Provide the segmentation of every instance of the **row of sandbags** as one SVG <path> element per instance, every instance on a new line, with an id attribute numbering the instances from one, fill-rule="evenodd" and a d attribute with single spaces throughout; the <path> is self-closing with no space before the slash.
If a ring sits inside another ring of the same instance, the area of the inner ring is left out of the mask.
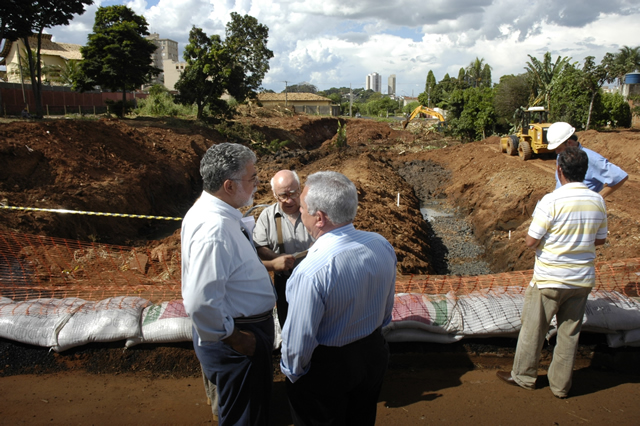
<path id="1" fill-rule="evenodd" d="M 156 305 L 141 297 L 121 296 L 97 301 L 87 301 L 79 298 L 41 299 L 17 302 L 5 297 L 0 298 L 0 337 L 28 344 L 51 348 L 58 352 L 92 342 L 110 342 L 124 340 L 126 348 L 143 343 L 160 343 L 192 341 L 192 326 L 181 300 L 173 300 Z M 401 342 L 405 341 L 451 343 L 466 337 L 516 337 L 519 331 L 524 295 L 522 287 L 504 287 L 496 290 L 481 291 L 462 296 L 451 293 L 441 296 L 433 296 L 411 293 L 400 293 L 395 296 L 392 322 L 382 330 L 389 342 Z M 590 294 L 584 318 L 583 331 L 606 333 L 609 347 L 640 346 L 640 303 L 617 292 L 595 291 Z M 273 347 L 279 347 L 281 341 L 278 321 L 274 321 L 276 339 Z M 555 335 L 555 319 L 549 331 L 549 336 Z"/>

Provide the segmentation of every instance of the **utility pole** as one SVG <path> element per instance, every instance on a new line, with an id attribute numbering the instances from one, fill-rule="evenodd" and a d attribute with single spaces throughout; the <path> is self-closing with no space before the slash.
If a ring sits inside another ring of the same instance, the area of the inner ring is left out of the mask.
<path id="1" fill-rule="evenodd" d="M 353 118 L 352 111 L 353 95 L 351 85 L 350 83 L 350 95 L 349 112 L 349 116 Z"/>
<path id="2" fill-rule="evenodd" d="M 288 103 L 287 92 L 287 87 L 288 81 L 284 81 L 285 83 L 285 108 L 286 108 Z"/>

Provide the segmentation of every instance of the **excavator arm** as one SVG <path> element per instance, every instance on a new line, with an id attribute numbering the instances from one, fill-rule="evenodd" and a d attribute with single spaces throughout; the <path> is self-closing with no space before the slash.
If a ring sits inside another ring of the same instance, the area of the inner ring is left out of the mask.
<path id="1" fill-rule="evenodd" d="M 403 122 L 403 126 L 404 130 L 411 121 L 422 113 L 423 114 L 437 118 L 442 123 L 446 122 L 444 116 L 440 113 L 432 109 L 423 106 L 419 106 L 413 110 L 407 120 Z"/>

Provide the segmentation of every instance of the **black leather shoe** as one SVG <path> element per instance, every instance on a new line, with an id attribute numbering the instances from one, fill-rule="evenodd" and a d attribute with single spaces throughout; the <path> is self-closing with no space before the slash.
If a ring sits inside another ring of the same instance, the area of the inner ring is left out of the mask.
<path id="1" fill-rule="evenodd" d="M 520 387 L 520 385 L 515 381 L 511 375 L 511 372 L 503 371 L 497 371 L 496 374 L 497 377 L 506 383 L 515 386 Z"/>

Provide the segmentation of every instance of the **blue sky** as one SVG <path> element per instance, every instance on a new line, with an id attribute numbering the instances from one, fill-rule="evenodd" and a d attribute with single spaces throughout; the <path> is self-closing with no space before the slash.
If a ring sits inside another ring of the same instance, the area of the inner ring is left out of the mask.
<path id="1" fill-rule="evenodd" d="M 636 47 L 640 39 L 635 37 L 640 19 L 640 0 L 566 0 L 562 1 L 540 0 L 534 2 L 521 0 L 435 0 L 427 1 L 405 0 L 321 0 L 180 0 L 128 1 L 98 0 L 68 26 L 49 29 L 57 42 L 85 44 L 98 6 L 125 4 L 147 19 L 150 31 L 178 42 L 181 56 L 192 26 L 200 27 L 208 34 L 223 34 L 231 12 L 252 15 L 269 28 L 269 48 L 275 53 L 262 86 L 277 92 L 284 90 L 285 79 L 289 85 L 302 82 L 314 84 L 321 90 L 333 87 L 364 87 L 366 75 L 373 72 L 381 74 L 385 94 L 388 75 L 395 74 L 397 79 L 397 93 L 415 97 L 423 91 L 427 74 L 432 69 L 438 81 L 447 73 L 454 78 L 461 67 L 466 67 L 478 57 L 490 65 L 494 82 L 498 82 L 501 75 L 522 73 L 530 55 L 541 59 L 548 50 L 554 57 L 567 56 L 581 63 L 586 56 L 594 56 L 598 63 L 606 52 L 616 53 L 623 45 Z"/>

